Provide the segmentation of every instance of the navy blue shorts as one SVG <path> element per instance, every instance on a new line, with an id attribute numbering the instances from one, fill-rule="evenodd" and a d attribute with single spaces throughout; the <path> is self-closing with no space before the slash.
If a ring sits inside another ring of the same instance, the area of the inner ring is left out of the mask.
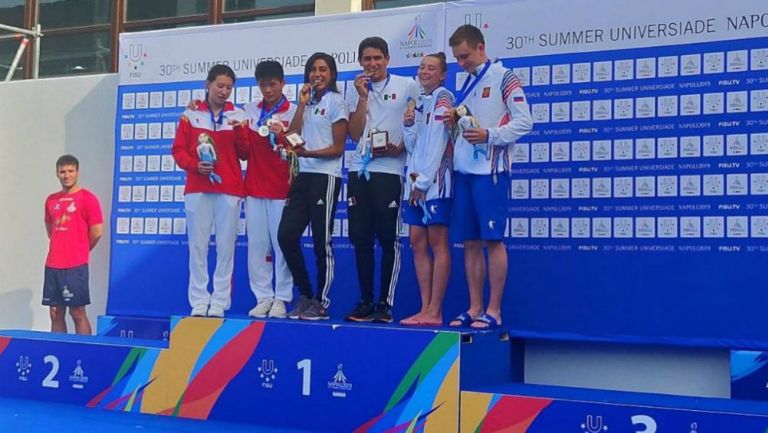
<path id="1" fill-rule="evenodd" d="M 403 202 L 403 219 L 405 223 L 416 226 L 425 227 L 435 225 L 449 225 L 450 217 L 451 213 L 452 199 L 448 198 L 428 200 L 426 204 L 430 214 L 430 217 L 426 223 L 423 222 L 424 212 L 421 206 L 413 206 L 407 202 Z"/>
<path id="2" fill-rule="evenodd" d="M 43 294 L 42 305 L 55 306 L 60 305 L 74 307 L 84 306 L 90 304 L 89 288 L 89 276 L 88 265 L 86 264 L 74 268 L 62 269 L 57 269 L 45 267 Z"/>
<path id="3" fill-rule="evenodd" d="M 508 197 L 511 181 L 508 172 L 498 173 L 495 179 L 493 175 L 476 175 L 455 173 L 453 212 L 451 216 L 451 233 L 453 242 L 463 242 L 469 240 L 483 240 L 492 241 L 503 240 L 508 216 Z"/>

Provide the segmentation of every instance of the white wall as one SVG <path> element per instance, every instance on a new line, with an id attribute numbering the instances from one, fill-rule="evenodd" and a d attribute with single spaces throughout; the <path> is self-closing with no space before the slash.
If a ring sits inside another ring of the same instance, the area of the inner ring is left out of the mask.
<path id="1" fill-rule="evenodd" d="M 637 346 L 633 345 L 576 342 L 527 341 L 525 352 L 525 383 L 666 394 L 726 398 L 730 398 L 730 353 L 727 349 L 674 347 Z"/>
<path id="2" fill-rule="evenodd" d="M 4 207 L 0 214 L 0 312 L 0 329 L 12 328 L 46 330 L 50 327 L 47 309 L 40 305 L 47 243 L 43 219 L 43 203 L 48 194 L 61 189 L 55 174 L 55 161 L 61 154 L 70 153 L 79 158 L 81 166 L 80 183 L 100 197 L 105 218 L 105 236 L 92 253 L 90 271 L 92 305 L 88 310 L 92 321 L 105 310 L 109 262 L 109 217 L 111 210 L 112 182 L 114 159 L 114 125 L 116 106 L 117 75 L 106 75 L 75 77 L 0 83 L 0 194 Z"/>

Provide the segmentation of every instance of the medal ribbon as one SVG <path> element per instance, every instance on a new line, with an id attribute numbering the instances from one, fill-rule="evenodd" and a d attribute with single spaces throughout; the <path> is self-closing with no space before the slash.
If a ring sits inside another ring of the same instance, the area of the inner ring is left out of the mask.
<path id="1" fill-rule="evenodd" d="M 456 99 L 455 106 L 461 105 L 466 98 L 474 89 L 484 76 L 487 72 L 491 65 L 491 61 L 489 60 L 485 62 L 485 66 L 481 72 L 477 75 L 475 80 L 472 80 L 472 73 L 468 76 L 461 89 L 456 95 Z"/>

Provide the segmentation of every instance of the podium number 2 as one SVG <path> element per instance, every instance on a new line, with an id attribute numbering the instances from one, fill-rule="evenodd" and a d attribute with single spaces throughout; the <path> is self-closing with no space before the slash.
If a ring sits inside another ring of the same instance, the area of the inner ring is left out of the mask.
<path id="1" fill-rule="evenodd" d="M 302 396 L 310 396 L 311 392 L 310 386 L 311 380 L 311 359 L 303 359 L 297 363 L 297 369 L 301 370 L 303 371 L 302 386 Z"/>
<path id="2" fill-rule="evenodd" d="M 59 370 L 59 361 L 57 357 L 53 355 L 46 355 L 44 359 L 45 364 L 51 364 L 51 369 L 46 377 L 42 380 L 42 386 L 48 388 L 59 388 L 59 380 L 54 380 Z"/>

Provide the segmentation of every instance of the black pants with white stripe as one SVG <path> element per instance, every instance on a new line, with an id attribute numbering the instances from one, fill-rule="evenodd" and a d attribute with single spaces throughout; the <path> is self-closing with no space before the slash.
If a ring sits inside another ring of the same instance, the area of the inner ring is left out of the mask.
<path id="1" fill-rule="evenodd" d="M 278 231 L 278 242 L 293 278 L 294 283 L 299 289 L 301 294 L 311 299 L 315 297 L 327 308 L 330 303 L 328 292 L 333 280 L 334 272 L 334 260 L 331 235 L 341 186 L 341 178 L 329 175 L 314 173 L 300 173 L 294 181 L 283 211 Z M 300 243 L 300 239 L 307 225 L 311 226 L 317 270 L 317 292 L 314 296 Z"/>
<path id="2" fill-rule="evenodd" d="M 403 194 L 403 177 L 392 174 L 371 172 L 370 180 L 366 180 L 362 175 L 358 176 L 358 172 L 349 172 L 347 198 L 349 218 L 349 237 L 354 247 L 358 279 L 361 291 L 361 301 L 366 302 L 373 302 L 374 294 L 374 239 L 378 239 L 382 250 L 381 263 L 381 287 L 379 301 L 392 306 L 400 268 L 401 256 L 401 244 L 399 239 L 401 202 Z"/>

